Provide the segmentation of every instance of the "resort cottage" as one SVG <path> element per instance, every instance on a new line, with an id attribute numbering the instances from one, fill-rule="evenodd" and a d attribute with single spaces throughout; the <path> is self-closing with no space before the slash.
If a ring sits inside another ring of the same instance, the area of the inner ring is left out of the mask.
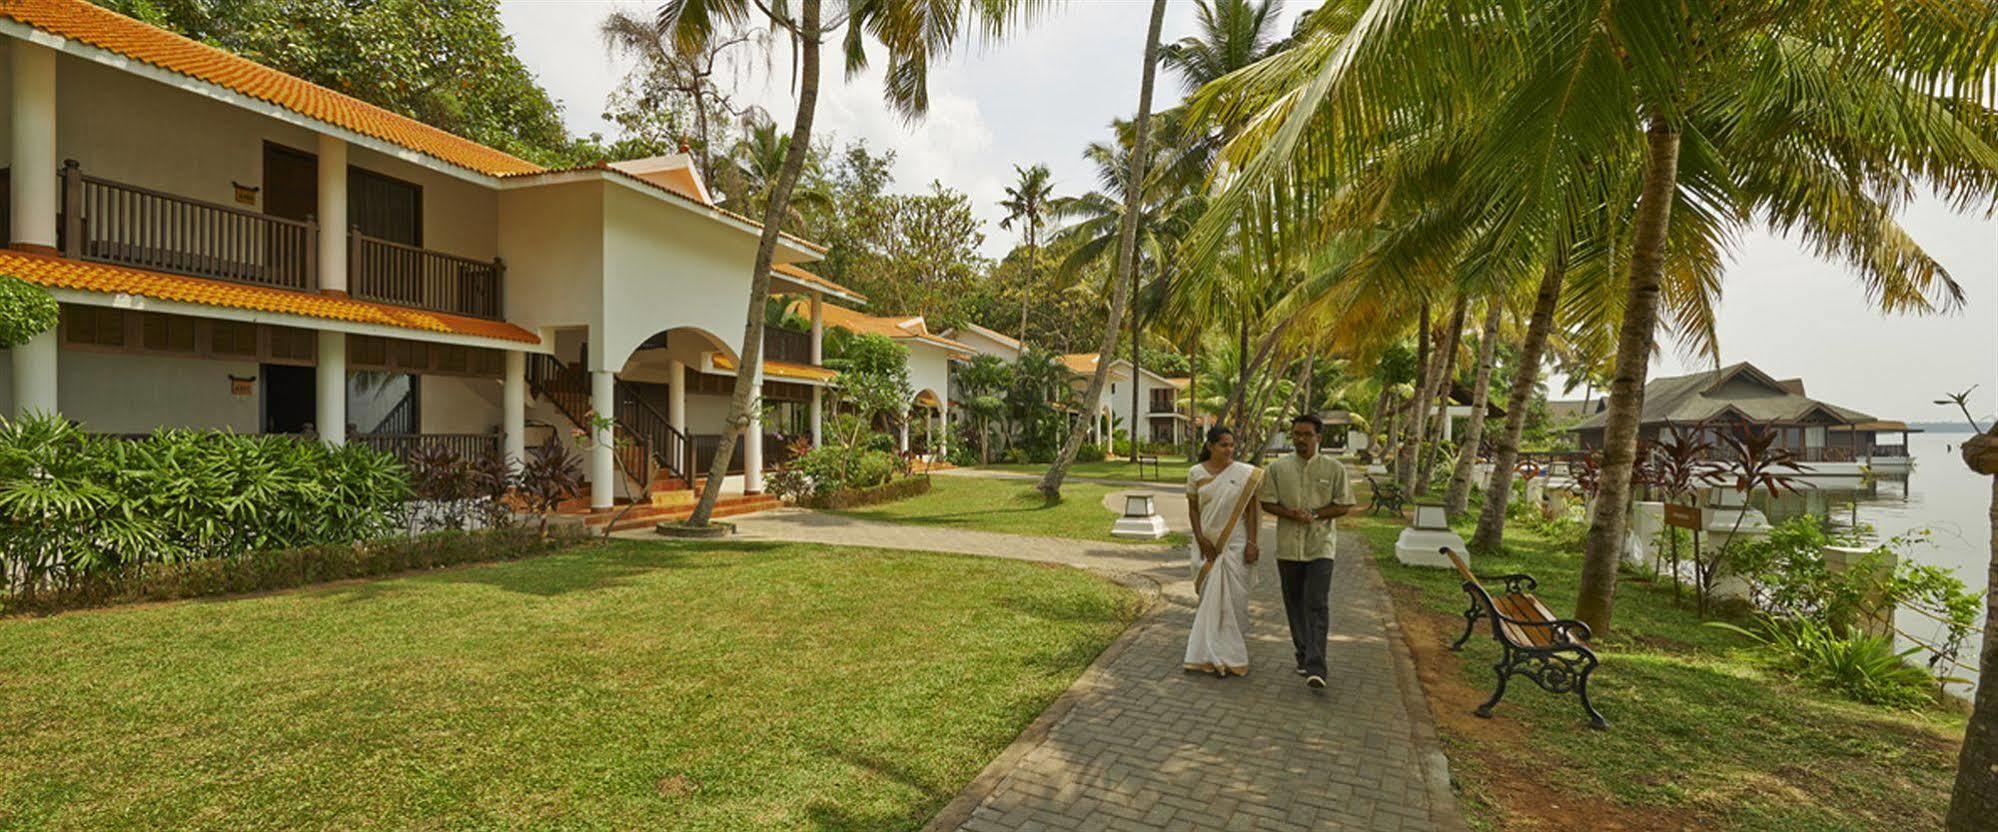
<path id="1" fill-rule="evenodd" d="M 852 333 L 885 336 L 907 349 L 907 369 L 913 395 L 897 428 L 897 441 L 900 451 L 917 453 L 940 461 L 948 452 L 946 440 L 951 409 L 950 398 L 951 362 L 970 358 L 974 351 L 966 344 L 929 332 L 922 316 L 881 317 L 868 315 L 841 306 L 823 305 L 822 324 Z M 917 425 L 912 438 L 911 424 Z"/>
<path id="2" fill-rule="evenodd" d="M 1185 394 L 1191 379 L 1171 379 L 1147 369 L 1140 370 L 1134 383 L 1131 362 L 1117 358 L 1112 363 L 1092 432 L 1095 441 L 1102 443 L 1117 430 L 1127 430 L 1134 425 L 1143 425 L 1140 429 L 1130 432 L 1142 443 L 1178 446 L 1186 442 L 1191 435 L 1191 405 Z M 1097 369 L 1099 357 L 1096 353 L 1065 354 L 1059 359 L 1072 372 L 1072 383 L 1078 392 L 1086 391 L 1090 378 Z M 1131 387 L 1135 383 L 1138 388 L 1138 418 L 1133 417 Z"/>
<path id="3" fill-rule="evenodd" d="M 1640 422 L 1640 439 L 1650 441 L 1672 430 L 1701 431 L 1714 435 L 1753 428 L 1776 431 L 1775 447 L 1787 449 L 1814 474 L 1825 476 L 1859 476 L 1864 468 L 1887 474 L 1908 471 L 1907 435 L 1913 431 L 1903 422 L 1881 420 L 1867 414 L 1807 397 L 1802 379 L 1780 380 L 1745 362 L 1701 373 L 1653 379 L 1645 385 Z M 1583 447 L 1602 448 L 1607 411 L 1595 413 L 1572 427 Z"/>
<path id="4" fill-rule="evenodd" d="M 588 427 L 588 413 L 613 414 L 626 451 L 599 440 L 586 449 L 590 509 L 604 509 L 647 482 L 684 490 L 713 458 L 732 390 L 759 224 L 718 207 L 685 155 L 554 171 L 79 0 L 13 0 L 0 6 L 0 222 L 10 245 L 0 252 L 0 271 L 46 287 L 62 305 L 60 326 L 0 360 L 0 413 L 58 412 L 95 432 L 122 434 L 172 427 L 315 435 L 330 443 L 364 442 L 398 452 L 439 443 L 471 454 L 495 449 L 517 459 L 544 436 L 572 437 Z M 792 436 L 817 435 L 827 372 L 820 365 L 825 300 L 858 303 L 865 299 L 806 270 L 824 251 L 806 240 L 781 238 L 772 289 L 804 303 L 811 331 L 770 329 L 756 383 L 777 424 L 754 418 L 727 485 L 737 494 L 761 492 L 761 474 Z M 925 390 L 947 390 L 941 377 L 925 381 Z"/>

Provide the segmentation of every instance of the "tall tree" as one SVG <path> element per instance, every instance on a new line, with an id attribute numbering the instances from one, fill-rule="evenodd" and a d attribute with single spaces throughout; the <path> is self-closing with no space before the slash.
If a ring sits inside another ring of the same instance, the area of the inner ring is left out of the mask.
<path id="1" fill-rule="evenodd" d="M 638 139 L 655 145 L 668 138 L 691 149 L 702 177 L 709 187 L 715 187 L 717 147 L 712 121 L 729 118 L 739 112 L 726 93 L 718 88 L 714 79 L 721 56 L 738 46 L 758 47 L 767 34 L 760 30 L 741 30 L 716 36 L 691 55 L 673 47 L 671 32 L 661 28 L 658 18 L 614 9 L 599 26 L 599 33 L 613 53 L 632 57 L 638 61 L 620 89 L 609 116 L 624 127 L 628 139 Z M 647 136 L 649 126 L 658 122 L 671 136 Z M 693 122 L 690 136 L 685 119 Z"/>
<path id="2" fill-rule="evenodd" d="M 931 61 L 948 53 L 966 22 L 978 22 L 987 38 L 998 38 L 1040 3 L 1031 0 L 946 0 L 937 3 L 902 0 L 832 0 L 838 8 L 831 28 L 826 27 L 825 0 L 668 0 L 659 11 L 661 29 L 672 33 L 677 49 L 694 54 L 759 15 L 789 38 L 796 48 L 798 97 L 795 118 L 780 171 L 769 189 L 762 213 L 762 228 L 750 278 L 750 291 L 739 366 L 724 432 L 700 498 L 687 524 L 704 527 L 710 519 L 741 433 L 748 427 L 751 398 L 762 361 L 764 310 L 769 294 L 770 274 L 782 224 L 811 146 L 820 82 L 822 42 L 843 26 L 842 48 L 849 77 L 868 67 L 866 49 L 871 39 L 887 51 L 886 100 L 906 118 L 919 118 L 928 108 L 927 71 Z"/>
<path id="3" fill-rule="evenodd" d="M 1467 507 L 1474 465 L 1484 441 L 1484 432 L 1489 400 L 1490 384 L 1504 305 L 1499 297 L 1487 300 L 1487 311 L 1481 334 L 1472 392 L 1471 410 L 1444 501 L 1447 516 L 1462 515 Z"/>
<path id="4" fill-rule="evenodd" d="M 1115 355 L 1121 323 L 1130 294 L 1128 284 L 1137 267 L 1136 248 L 1139 210 L 1125 210 L 1121 218 L 1116 269 L 1110 280 L 1113 286 L 1109 312 L 1097 352 L 1104 360 L 1099 360 L 1083 398 L 1084 413 L 1097 413 L 1112 363 L 1108 358 Z M 1129 171 L 1126 176 L 1124 205 L 1140 206 L 1147 172 L 1148 144 L 1150 137 L 1151 107 L 1166 0 L 1153 0 L 1144 49 L 1138 110 L 1133 123 Z M 1090 420 L 1079 420 L 1072 427 L 1055 460 L 1036 487 L 1048 499 L 1057 499 L 1068 469 L 1089 434 Z"/>
<path id="5" fill-rule="evenodd" d="M 1494 553 L 1501 550 L 1507 510 L 1512 491 L 1512 483 L 1529 406 L 1538 389 L 1541 359 L 1551 331 L 1566 272 L 1566 258 L 1558 253 L 1543 270 L 1527 329 L 1521 342 L 1507 403 L 1506 420 L 1497 441 L 1493 456 L 1493 467 L 1485 487 L 1485 499 L 1474 535 L 1468 546 L 1475 553 Z"/>
<path id="6" fill-rule="evenodd" d="M 1028 281 L 1021 286 L 1020 311 L 1020 323 L 1015 335 L 1024 345 L 1028 338 L 1028 311 L 1032 293 L 1040 262 L 1039 236 L 1042 224 L 1048 216 L 1053 195 L 1051 173 L 1045 165 L 1037 164 L 1024 169 L 1015 164 L 1016 183 L 1006 187 L 1007 198 L 999 204 L 1008 211 L 1007 216 L 999 222 L 1002 229 L 1011 230 L 1016 222 L 1022 225 L 1028 253 Z"/>
<path id="7" fill-rule="evenodd" d="M 1962 444 L 1961 459 L 1975 472 L 1991 479 L 1990 524 L 1990 555 L 1978 690 L 1960 754 L 1947 821 L 1948 832 L 1972 832 L 1989 829 L 1994 818 L 1998 818 L 1998 423 L 1991 430 Z"/>

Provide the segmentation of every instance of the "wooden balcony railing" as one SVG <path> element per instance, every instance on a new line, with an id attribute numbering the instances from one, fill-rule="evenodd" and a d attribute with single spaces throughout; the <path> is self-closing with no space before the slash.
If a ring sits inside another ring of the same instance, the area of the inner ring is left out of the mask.
<path id="1" fill-rule="evenodd" d="M 501 445 L 499 434 L 473 434 L 376 433 L 352 435 L 349 442 L 367 446 L 394 456 L 406 463 L 421 449 L 442 448 L 455 452 L 462 460 L 476 460 L 499 454 Z"/>
<path id="2" fill-rule="evenodd" d="M 203 201 L 85 175 L 73 160 L 60 170 L 61 204 L 58 220 L 58 246 L 66 257 L 138 267 L 161 272 L 302 291 L 319 291 L 319 228 L 313 221 L 295 221 L 234 206 Z M 505 263 L 470 259 L 349 232 L 348 291 L 353 297 L 385 303 L 490 319 L 503 318 Z M 0 173 L 0 211 L 4 212 L 5 175 Z M 0 229 L 9 227 L 0 214 Z"/>
<path id="3" fill-rule="evenodd" d="M 317 226 L 226 205 L 205 202 L 84 175 L 73 160 L 62 169 L 59 246 L 66 256 L 199 277 L 304 291 L 317 290 Z"/>
<path id="4" fill-rule="evenodd" d="M 353 297 L 404 306 L 498 320 L 503 314 L 504 263 L 500 260 L 480 261 L 366 236 L 356 231 L 349 231 L 349 291 Z"/>
<path id="5" fill-rule="evenodd" d="M 765 326 L 764 333 L 765 360 L 804 364 L 811 364 L 811 334 L 776 326 Z"/>

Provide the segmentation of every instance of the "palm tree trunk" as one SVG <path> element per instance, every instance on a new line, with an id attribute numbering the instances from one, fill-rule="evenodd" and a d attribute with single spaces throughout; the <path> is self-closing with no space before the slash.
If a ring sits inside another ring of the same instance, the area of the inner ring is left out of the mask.
<path id="1" fill-rule="evenodd" d="M 1544 269 L 1526 334 L 1520 346 L 1503 431 L 1498 440 L 1478 525 L 1469 548 L 1478 553 L 1494 553 L 1501 550 L 1514 467 L 1517 463 L 1526 413 L 1537 388 L 1541 359 L 1553 325 L 1553 320 L 1565 277 L 1565 253 L 1556 253 Z"/>
<path id="2" fill-rule="evenodd" d="M 1470 414 L 1465 433 L 1459 445 L 1459 455 L 1451 477 L 1445 500 L 1446 515 L 1455 517 L 1467 509 L 1469 489 L 1478 449 L 1482 443 L 1489 398 L 1490 383 L 1496 352 L 1496 345 L 1503 306 L 1495 295 L 1490 299 L 1479 347 L 1478 365 L 1475 374 Z"/>
<path id="3" fill-rule="evenodd" d="M 1418 355 L 1418 374 L 1415 381 L 1416 389 L 1406 408 L 1408 413 L 1404 423 L 1402 440 L 1397 450 L 1396 465 L 1396 480 L 1406 493 L 1413 495 L 1416 450 L 1423 440 L 1422 429 L 1427 423 L 1427 406 L 1433 395 L 1432 378 L 1436 369 L 1433 365 L 1438 359 L 1437 351 L 1431 349 L 1431 317 L 1429 304 L 1425 301 L 1420 307 L 1417 345 Z"/>
<path id="4" fill-rule="evenodd" d="M 1645 382 L 1654 339 L 1671 206 L 1675 195 L 1680 133 L 1661 116 L 1653 114 L 1647 132 L 1649 150 L 1645 186 L 1637 208 L 1626 302 L 1606 418 L 1603 459 L 1594 517 L 1586 537 L 1576 617 L 1587 624 L 1598 638 L 1610 631 L 1617 570 L 1625 536 L 1628 506 Z"/>
<path id="5" fill-rule="evenodd" d="M 1140 320 L 1138 297 L 1139 269 L 1130 269 L 1130 283 L 1131 301 L 1129 310 L 1132 360 L 1131 399 L 1129 434 L 1131 463 L 1136 466 L 1139 454 L 1139 426 L 1146 422 L 1140 411 L 1141 367 Z"/>
<path id="6" fill-rule="evenodd" d="M 762 362 L 765 308 L 769 293 L 770 274 L 783 220 L 789 208 L 789 201 L 809 152 L 819 86 L 821 0 L 800 0 L 799 99 L 789 148 L 764 210 L 760 237 L 751 280 L 745 330 L 729 412 L 716 454 L 700 498 L 686 524 L 703 527 L 710 521 L 740 433 L 748 428 L 753 383 Z M 761 442 L 761 437 L 751 437 L 749 441 Z"/>
<path id="7" fill-rule="evenodd" d="M 1022 294 L 1019 330 L 1016 337 L 1024 350 L 1027 340 L 1027 334 L 1029 303 L 1038 265 L 1036 221 L 1029 217 L 1028 226 L 1028 241 L 1029 257 L 1027 285 L 1022 289 Z"/>
<path id="8" fill-rule="evenodd" d="M 1989 518 L 1991 526 L 1989 576 L 1982 650 L 1979 662 L 1979 685 L 1960 755 L 1947 822 L 1949 832 L 1988 830 L 1991 819 L 1998 818 L 1998 424 L 1990 432 L 1965 444 L 1962 455 L 1976 472 L 1991 476 L 1992 490 Z"/>
<path id="9" fill-rule="evenodd" d="M 1165 9 L 1165 0 L 1154 0 L 1145 44 L 1139 106 L 1133 125 L 1133 142 L 1125 188 L 1125 211 L 1120 219 L 1119 248 L 1116 266 L 1122 271 L 1115 276 L 1112 298 L 1098 352 L 1100 359 L 1083 398 L 1087 413 L 1098 411 L 1117 342 L 1120 322 L 1131 299 L 1126 275 L 1135 274 L 1137 221 L 1148 151 L 1152 97 L 1156 75 L 1159 41 Z M 1079 420 L 1071 428 L 1059 454 L 1036 487 L 1049 500 L 1059 499 L 1061 485 L 1088 432 L 1088 422 Z"/>
<path id="10" fill-rule="evenodd" d="M 1383 420 L 1387 418 L 1387 408 L 1392 398 L 1390 386 L 1384 381 L 1371 412 L 1364 433 L 1368 441 L 1369 458 L 1378 461 L 1381 457 L 1382 447 L 1376 445 L 1373 438 L 1377 435 L 1386 436 L 1388 427 Z"/>
<path id="11" fill-rule="evenodd" d="M 1460 346 L 1468 304 L 1468 296 L 1460 292 L 1448 327 L 1435 397 L 1436 410 L 1430 424 L 1426 425 L 1424 431 L 1426 442 L 1421 451 L 1413 494 L 1420 495 L 1427 493 L 1434 471 L 1439 444 L 1449 417 L 1450 393 L 1454 386 L 1455 363 Z"/>

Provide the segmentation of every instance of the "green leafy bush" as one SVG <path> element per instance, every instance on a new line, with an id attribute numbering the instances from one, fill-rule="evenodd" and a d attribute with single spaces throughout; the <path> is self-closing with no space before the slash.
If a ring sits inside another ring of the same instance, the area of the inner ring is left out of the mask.
<path id="1" fill-rule="evenodd" d="M 48 331 L 56 326 L 59 318 L 59 305 L 44 289 L 9 275 L 0 275 L 0 347 L 14 347 L 25 343 L 35 336 Z"/>
<path id="2" fill-rule="evenodd" d="M 1105 448 L 1099 444 L 1085 444 L 1077 451 L 1076 462 L 1103 462 L 1107 457 Z"/>
<path id="3" fill-rule="evenodd" d="M 1928 672 L 1905 661 L 1922 648 L 1917 647 L 1897 652 L 1890 638 L 1854 632 L 1841 635 L 1831 625 L 1810 619 L 1781 619 L 1762 615 L 1751 630 L 1722 622 L 1712 622 L 1708 625 L 1731 630 L 1756 639 L 1770 655 L 1772 665 L 1779 670 L 1861 702 L 1897 707 L 1916 708 L 1933 701 L 1935 685 Z"/>
<path id="4" fill-rule="evenodd" d="M 405 467 L 392 457 L 364 446 L 333 447 L 283 436 L 255 436 L 167 429 L 136 441 L 90 435 L 58 417 L 38 416 L 0 424 L 0 595 L 27 595 L 64 586 L 100 570 L 243 556 L 252 552 L 365 541 L 403 532 L 410 485 Z"/>
<path id="5" fill-rule="evenodd" d="M 798 456 L 772 479 L 772 489 L 781 496 L 794 501 L 855 489 L 869 488 L 886 484 L 896 472 L 899 459 L 893 454 L 873 449 L 826 446 L 811 450 Z"/>

